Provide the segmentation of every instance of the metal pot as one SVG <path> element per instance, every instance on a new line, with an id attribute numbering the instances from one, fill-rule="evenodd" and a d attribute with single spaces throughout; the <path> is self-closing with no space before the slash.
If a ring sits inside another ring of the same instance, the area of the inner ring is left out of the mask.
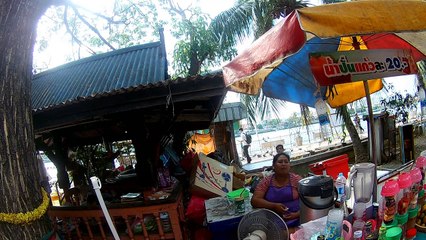
<path id="1" fill-rule="evenodd" d="M 329 176 L 325 175 L 316 175 L 309 177 L 305 178 L 299 181 L 299 187 L 298 189 L 300 201 L 299 200 L 300 210 L 300 222 L 305 223 L 322 217 L 327 215 L 329 210 L 334 207 L 334 204 L 337 198 L 337 192 L 334 187 L 333 179 Z"/>

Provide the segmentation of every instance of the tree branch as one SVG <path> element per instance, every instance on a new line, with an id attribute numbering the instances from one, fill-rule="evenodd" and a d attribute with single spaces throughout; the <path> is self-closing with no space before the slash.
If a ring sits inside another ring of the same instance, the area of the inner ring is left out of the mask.
<path id="1" fill-rule="evenodd" d="M 105 44 L 112 50 L 116 50 L 100 33 L 97 28 L 96 28 L 89 23 L 79 12 L 77 8 L 75 6 L 71 6 L 73 9 L 78 18 L 87 26 L 88 26 L 90 30 L 92 30 L 101 40 Z"/>
<path id="2" fill-rule="evenodd" d="M 73 8 L 77 8 L 85 11 L 96 16 L 101 18 L 105 20 L 109 23 L 114 24 L 123 24 L 124 22 L 120 20 L 121 21 L 117 21 L 113 20 L 113 17 L 109 17 L 97 12 L 95 12 L 91 10 L 81 6 L 77 4 L 72 3 L 68 4 L 73 6 Z"/>
<path id="3" fill-rule="evenodd" d="M 74 41 L 81 46 L 85 47 L 87 50 L 93 54 L 96 54 L 96 52 L 94 51 L 89 47 L 82 43 L 72 31 L 68 23 L 67 16 L 68 9 L 68 5 L 65 5 L 64 16 L 64 21 L 67 32 L 69 33 Z"/>
<path id="4" fill-rule="evenodd" d="M 165 1 L 169 4 L 170 10 L 176 13 L 182 17 L 182 19 L 187 19 L 185 12 L 185 10 L 180 7 L 179 4 L 174 4 L 174 1 L 172 0 L 167 0 Z"/>

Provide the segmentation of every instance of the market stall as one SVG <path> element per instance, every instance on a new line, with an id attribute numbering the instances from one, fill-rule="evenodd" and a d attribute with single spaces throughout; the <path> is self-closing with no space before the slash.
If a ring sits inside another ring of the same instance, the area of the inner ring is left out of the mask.
<path id="1" fill-rule="evenodd" d="M 291 13 L 258 39 L 247 49 L 223 67 L 225 83 L 233 91 L 249 94 L 257 94 L 261 89 L 266 96 L 272 97 L 316 108 L 318 113 L 325 108 L 325 104 L 317 104 L 326 101 L 332 107 L 339 107 L 364 97 L 367 99 L 369 123 L 374 123 L 370 94 L 382 88 L 381 77 L 416 74 L 416 62 L 426 59 L 426 51 L 424 43 L 426 27 L 424 23 L 426 19 L 419 21 L 420 12 L 426 11 L 426 4 L 422 1 L 352 1 L 299 9 Z M 368 202 L 378 203 L 377 173 L 376 169 L 377 161 L 376 151 L 369 151 L 369 159 L 371 163 L 367 166 L 360 165 L 355 168 L 357 173 L 364 172 L 364 176 L 368 176 L 368 181 L 364 178 L 359 178 L 358 187 L 353 186 L 355 193 L 364 187 L 369 189 L 365 195 L 354 195 L 355 203 L 354 208 L 364 209 L 364 214 Z M 369 124 L 369 145 L 375 148 L 375 132 L 373 124 Z M 367 219 L 360 221 L 352 227 L 363 229 Z M 405 221 L 406 207 L 401 213 L 401 222 Z M 357 141 L 358 135 L 354 134 L 353 141 Z M 365 68 L 361 66 L 370 64 L 371 68 Z M 365 200 L 364 196 L 373 197 Z M 334 235 L 333 240 L 341 235 Z M 402 183 L 404 189 L 409 188 Z M 344 215 L 339 215 L 341 221 Z"/>
<path id="2" fill-rule="evenodd" d="M 101 192 L 114 223 L 119 229 L 121 239 L 138 239 L 142 238 L 159 239 L 183 239 L 182 221 L 184 220 L 182 202 L 188 190 L 188 184 L 185 179 L 190 173 L 180 168 L 180 160 L 184 157 L 186 132 L 202 129 L 208 129 L 219 110 L 226 93 L 221 72 L 184 78 L 169 79 L 163 36 L 160 41 L 118 50 L 86 58 L 57 67 L 35 75 L 33 81 L 32 104 L 37 150 L 42 151 L 55 165 L 58 171 L 58 182 L 54 189 L 54 193 L 58 188 L 59 206 L 49 207 L 48 213 L 52 220 L 53 228 L 66 234 L 71 239 L 103 239 L 110 234 L 105 224 L 105 219 L 96 199 L 93 199 L 93 189 L 88 179 L 96 175 L 102 183 Z M 174 181 L 174 189 L 168 189 L 168 183 L 163 180 L 171 176 Z M 141 198 L 124 200 L 127 194 L 139 194 Z M 145 227 L 144 221 L 150 222 L 149 227 Z M 163 224 L 168 218 L 169 224 Z M 119 166 L 113 166 L 117 161 Z"/>

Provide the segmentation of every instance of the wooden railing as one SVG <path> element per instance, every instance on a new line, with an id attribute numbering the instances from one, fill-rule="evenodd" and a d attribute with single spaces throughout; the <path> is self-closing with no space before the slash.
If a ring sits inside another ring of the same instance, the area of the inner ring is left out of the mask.
<path id="1" fill-rule="evenodd" d="M 184 220 L 184 211 L 182 201 L 181 193 L 178 193 L 175 200 L 156 205 L 147 205 L 131 203 L 113 204 L 117 206 L 109 206 L 108 210 L 121 239 L 183 239 L 181 224 Z M 113 237 L 102 212 L 101 208 L 92 209 L 85 207 L 49 207 L 48 214 L 52 221 L 54 229 L 58 232 L 64 234 L 65 239 L 113 239 Z"/>

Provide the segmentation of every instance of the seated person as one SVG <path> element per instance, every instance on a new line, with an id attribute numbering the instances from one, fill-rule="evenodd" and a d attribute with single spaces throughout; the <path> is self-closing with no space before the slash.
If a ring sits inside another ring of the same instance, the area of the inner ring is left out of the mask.
<path id="1" fill-rule="evenodd" d="M 274 173 L 270 176 L 264 177 L 258 185 L 257 185 L 252 198 L 251 203 L 254 208 L 265 208 L 273 211 L 283 218 L 289 228 L 295 227 L 299 225 L 299 219 L 300 215 L 299 208 L 298 182 L 302 178 L 298 175 L 290 172 L 290 157 L 285 153 L 279 153 L 274 156 L 272 165 Z"/>
<path id="2" fill-rule="evenodd" d="M 282 144 L 278 144 L 276 147 L 276 150 L 277 154 L 282 153 L 283 153 L 285 149 L 284 148 Z"/>

